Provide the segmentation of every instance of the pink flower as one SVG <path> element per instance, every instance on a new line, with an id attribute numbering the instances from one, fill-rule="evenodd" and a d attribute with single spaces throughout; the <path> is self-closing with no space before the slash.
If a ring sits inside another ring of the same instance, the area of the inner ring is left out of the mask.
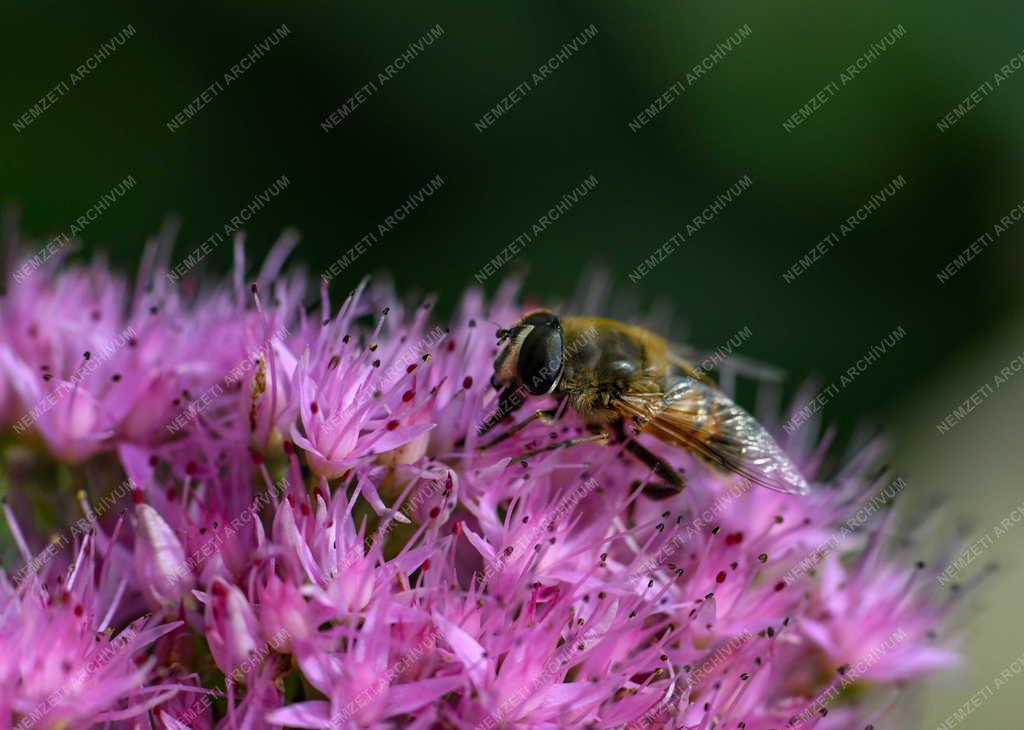
<path id="1" fill-rule="evenodd" d="M 59 459 L 79 462 L 122 441 L 150 445 L 164 442 L 192 426 L 197 419 L 240 399 L 241 379 L 253 368 L 250 358 L 254 332 L 289 332 L 280 312 L 287 311 L 291 317 L 304 289 L 294 276 L 275 280 L 281 260 L 295 243 L 294 236 L 286 235 L 279 241 L 257 283 L 265 281 L 279 305 L 261 312 L 248 308 L 249 289 L 218 287 L 189 296 L 169 285 L 167 238 L 148 245 L 136 288 L 130 296 L 128 284 L 102 266 L 59 268 L 60 257 L 51 258 L 36 272 L 15 281 L 0 307 L 0 381 L 10 382 L 18 403 L 7 405 L 1 415 L 13 409 L 17 430 L 36 429 Z M 238 277 L 245 264 L 239 240 L 236 265 Z"/>
<path id="2" fill-rule="evenodd" d="M 5 574 L 0 574 L 0 712 L 5 726 L 34 727 L 86 727 L 145 714 L 153 705 L 175 694 L 175 689 L 164 691 L 145 685 L 152 676 L 153 662 L 146 659 L 145 648 L 180 624 L 159 624 L 145 613 L 127 621 L 116 620 L 123 597 L 124 581 L 97 556 L 95 540 L 89 535 L 75 551 L 68 571 L 49 578 L 58 559 L 43 566 L 40 572 L 29 572 L 15 587 Z M 10 526 L 27 561 L 32 559 L 13 514 L 5 506 Z"/>
<path id="3" fill-rule="evenodd" d="M 330 699 L 292 704 L 270 713 L 267 721 L 295 727 L 324 728 L 374 726 L 391 717 L 414 715 L 424 718 L 440 716 L 430 706 L 463 683 L 459 675 L 447 674 L 417 679 L 415 670 L 416 652 L 427 653 L 433 648 L 435 634 L 411 631 L 408 626 L 420 623 L 410 616 L 398 621 L 400 631 L 397 636 L 392 629 L 393 618 L 388 617 L 390 602 L 381 602 L 367 612 L 365 622 L 345 640 L 346 650 L 334 653 L 299 651 L 298 660 L 308 681 Z"/>
<path id="4" fill-rule="evenodd" d="M 703 728 L 863 727 L 877 722 L 892 688 L 954 664 L 957 656 L 946 633 L 952 604 L 937 592 L 933 571 L 901 556 L 888 538 L 899 529 L 895 514 L 875 499 L 892 477 L 879 469 L 882 447 L 871 442 L 828 474 L 813 424 L 778 441 L 814 487 L 807 497 L 786 496 L 722 474 L 645 435 L 642 443 L 687 475 L 687 490 L 656 501 L 639 488 L 652 474 L 613 443 L 544 449 L 588 431 L 570 411 L 551 424 L 537 420 L 495 445 L 484 445 L 533 409 L 490 423 L 498 397 L 490 384 L 496 350 L 494 330 L 520 314 L 516 281 L 505 282 L 492 300 L 471 289 L 446 324 L 436 321 L 432 300 L 407 302 L 387 284 L 363 284 L 334 311 L 324 284 L 318 312 L 306 309 L 302 275 L 281 273 L 296 237 L 285 234 L 254 278 L 248 279 L 240 236 L 231 282 L 211 286 L 169 276 L 167 241 L 148 247 L 135 290 L 101 264 L 65 268 L 56 261 L 15 285 L 0 305 L 0 414 L 28 444 L 37 435 L 73 482 L 89 485 L 82 519 L 21 530 L 14 513 L 47 514 L 60 495 L 39 490 L 54 466 L 41 458 L 11 468 L 6 510 L 22 563 L 0 585 L 0 722 L 173 728 L 348 727 Z M 134 514 L 102 496 L 118 484 L 131 484 Z M 65 528 L 71 554 L 32 544 Z M 133 332 L 119 348 L 102 348 L 127 328 Z M 156 626 L 149 609 L 176 619 Z"/>
<path id="5" fill-rule="evenodd" d="M 427 433 L 434 426 L 427 417 L 426 406 L 431 397 L 418 370 L 423 363 L 422 357 L 401 366 L 401 371 L 386 378 L 394 363 L 387 359 L 396 347 L 387 344 L 383 327 L 390 310 L 385 306 L 372 333 L 361 333 L 354 326 L 354 319 L 368 313 L 359 289 L 347 299 L 337 317 L 323 327 L 311 350 L 307 350 L 295 371 L 299 424 L 292 426 L 292 440 L 304 451 L 311 468 L 318 474 L 330 478 L 341 476 L 359 459 L 393 451 Z"/>
<path id="6" fill-rule="evenodd" d="M 291 653 L 297 643 L 303 642 L 315 635 L 317 626 L 314 620 L 314 614 L 299 590 L 294 584 L 285 582 L 273 574 L 260 592 L 259 599 L 260 606 L 259 619 L 263 636 L 282 638 L 277 650 L 283 653 Z"/>
<path id="7" fill-rule="evenodd" d="M 947 647 L 935 644 L 931 638 L 943 619 L 943 604 L 929 596 L 936 581 L 934 571 L 927 570 L 925 564 L 903 566 L 889 565 L 877 567 L 868 577 L 868 566 L 863 563 L 851 569 L 843 567 L 834 554 L 823 563 L 821 581 L 815 588 L 814 600 L 799 622 L 798 629 L 823 650 L 832 664 L 844 667 L 873 682 L 893 682 L 905 680 L 959 664 L 958 655 Z"/>

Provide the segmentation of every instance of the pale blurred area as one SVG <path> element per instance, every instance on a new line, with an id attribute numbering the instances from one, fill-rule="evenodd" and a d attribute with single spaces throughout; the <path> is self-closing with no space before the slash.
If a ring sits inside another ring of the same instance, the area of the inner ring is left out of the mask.
<path id="1" fill-rule="evenodd" d="M 961 622 L 965 665 L 934 682 L 923 697 L 920 729 L 939 728 L 980 690 L 988 687 L 971 713 L 945 727 L 997 729 L 1021 728 L 1024 715 L 1024 672 L 1019 661 L 1014 668 L 1018 673 L 998 688 L 996 678 L 1024 653 L 1024 562 L 1018 558 L 1024 551 L 1024 521 L 1018 521 L 997 538 L 994 528 L 1024 501 L 1024 369 L 996 389 L 993 377 L 1024 351 L 1024 311 L 1018 310 L 988 340 L 968 350 L 961 350 L 940 368 L 931 381 L 925 381 L 892 407 L 890 415 L 895 447 L 894 464 L 910 481 L 909 504 L 924 508 L 937 500 L 943 503 L 942 538 L 954 536 L 956 525 L 966 525 L 965 546 L 987 534 L 993 544 L 954 577 L 954 581 L 967 582 L 993 560 L 1000 568 L 963 600 Z M 943 435 L 936 425 L 986 382 L 994 388 L 991 395 Z"/>

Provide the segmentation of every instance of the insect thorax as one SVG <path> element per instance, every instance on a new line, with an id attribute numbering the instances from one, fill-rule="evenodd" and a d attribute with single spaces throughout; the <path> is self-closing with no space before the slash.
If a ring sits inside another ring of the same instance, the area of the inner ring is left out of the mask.
<path id="1" fill-rule="evenodd" d="M 566 328 L 564 369 L 558 390 L 569 396 L 571 406 L 584 417 L 599 415 L 602 411 L 610 411 L 614 399 L 641 378 L 645 378 L 650 365 L 644 344 L 625 329 L 598 325 Z"/>

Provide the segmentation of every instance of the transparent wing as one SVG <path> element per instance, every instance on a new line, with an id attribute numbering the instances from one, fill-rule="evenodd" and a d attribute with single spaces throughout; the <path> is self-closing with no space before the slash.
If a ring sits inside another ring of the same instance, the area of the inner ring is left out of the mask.
<path id="1" fill-rule="evenodd" d="M 697 351 L 675 343 L 667 343 L 667 358 L 670 364 L 680 372 L 709 386 L 715 387 L 716 383 L 710 374 L 695 364 L 706 359 Z"/>
<path id="2" fill-rule="evenodd" d="M 670 363 L 684 374 L 710 385 L 716 388 L 716 381 L 734 381 L 737 376 L 755 379 L 760 382 L 779 383 L 785 379 L 785 372 L 777 367 L 731 352 L 725 352 L 725 346 L 713 351 L 702 350 L 686 345 L 674 342 L 667 342 L 667 356 Z M 731 350 L 737 346 L 735 342 L 731 342 L 726 344 Z"/>
<path id="3" fill-rule="evenodd" d="M 783 493 L 801 495 L 809 493 L 808 483 L 768 432 L 748 413 L 720 391 L 691 377 L 683 375 L 671 378 L 665 393 L 627 392 L 620 397 L 619 406 L 621 411 L 635 420 L 642 430 L 665 442 L 681 447 L 730 472 L 738 474 L 754 483 Z"/>

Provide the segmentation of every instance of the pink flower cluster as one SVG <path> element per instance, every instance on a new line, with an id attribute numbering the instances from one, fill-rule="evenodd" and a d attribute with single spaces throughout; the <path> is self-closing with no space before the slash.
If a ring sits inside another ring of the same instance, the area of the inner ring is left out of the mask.
<path id="1" fill-rule="evenodd" d="M 894 476 L 879 467 L 880 447 L 868 443 L 823 483 L 825 445 L 815 444 L 810 423 L 781 443 L 815 487 L 807 498 L 782 495 L 715 472 L 654 440 L 646 444 L 688 475 L 686 491 L 655 502 L 637 486 L 652 476 L 616 446 L 592 444 L 522 455 L 578 433 L 582 426 L 569 414 L 550 426 L 538 421 L 489 449 L 478 432 L 498 400 L 490 384 L 496 327 L 516 321 L 522 310 L 510 281 L 491 299 L 469 290 L 446 326 L 437 324 L 431 300 L 410 303 L 383 284 L 363 285 L 336 307 L 323 286 L 309 306 L 305 276 L 282 268 L 295 239 L 285 236 L 256 274 L 248 274 L 240 240 L 233 277 L 224 285 L 167 277 L 170 246 L 164 238 L 149 244 L 133 286 L 100 263 L 83 267 L 52 259 L 10 287 L 0 300 L 0 421 L 9 571 L 0 575 L 0 728 L 459 728 L 862 728 L 878 723 L 914 679 L 957 661 L 944 632 L 950 598 L 936 594 L 935 572 L 895 545 Z"/>

